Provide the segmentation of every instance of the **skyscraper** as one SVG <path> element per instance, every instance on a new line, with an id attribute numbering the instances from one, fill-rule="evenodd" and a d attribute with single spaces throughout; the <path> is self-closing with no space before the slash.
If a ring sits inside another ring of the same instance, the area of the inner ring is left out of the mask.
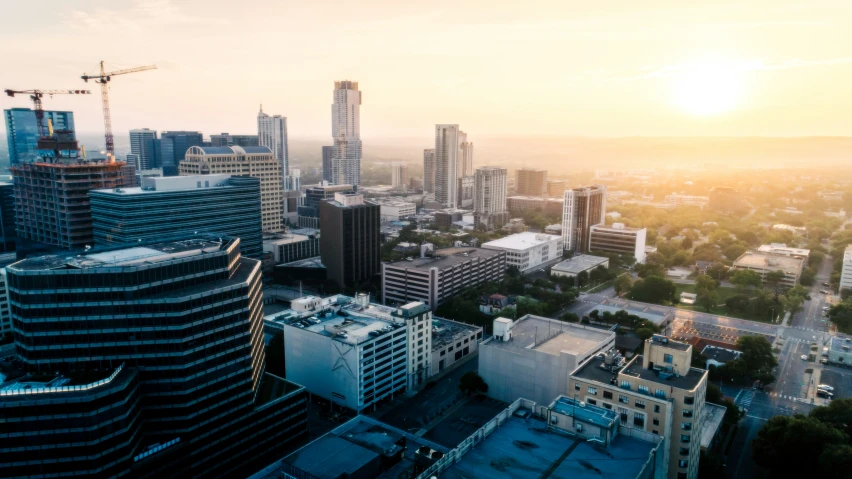
<path id="1" fill-rule="evenodd" d="M 124 477 L 145 478 L 198 477 L 239 477 L 251 475 L 307 436 L 305 389 L 265 372 L 260 261 L 241 256 L 239 239 L 190 237 L 184 239 L 66 257 L 50 256 L 27 259 L 7 267 L 13 331 L 21 364 L 12 374 L 5 370 L 0 406 L 5 421 L 16 420 L 0 432 L 0 470 L 9 477 Z M 80 302 L 86 303 L 85 316 L 81 316 Z"/>
<path id="2" fill-rule="evenodd" d="M 360 106 L 362 102 L 362 95 L 358 88 L 358 82 L 345 80 L 335 82 L 335 87 L 331 109 L 332 117 L 332 135 L 334 142 L 332 156 L 332 167 L 331 182 L 335 184 L 350 184 L 356 187 L 360 184 L 360 166 L 362 155 L 362 145 L 360 137 Z"/>
<path id="3" fill-rule="evenodd" d="M 516 183 L 515 187 L 517 195 L 528 196 L 545 196 L 547 193 L 547 170 L 542 169 L 524 168 L 516 170 Z"/>
<path id="4" fill-rule="evenodd" d="M 148 170 L 159 166 L 158 152 L 156 148 L 157 132 L 147 128 L 139 129 L 130 130 L 130 143 L 132 159 L 135 163 L 131 159 L 130 155 L 128 155 L 128 162 L 132 164 L 139 170 Z"/>
<path id="5" fill-rule="evenodd" d="M 446 207 L 453 208 L 458 207 L 457 194 L 458 185 L 460 142 L 460 133 L 459 126 L 454 124 L 436 124 L 435 149 L 435 200 Z"/>
<path id="6" fill-rule="evenodd" d="M 160 162 L 157 166 L 162 167 L 164 176 L 176 176 L 178 173 L 178 165 L 184 160 L 186 153 L 190 147 L 203 145 L 203 136 L 201 132 L 193 131 L 164 131 L 156 142 L 159 146 Z"/>
<path id="7" fill-rule="evenodd" d="M 321 185 L 307 188 L 305 193 L 304 203 L 298 207 L 298 227 L 318 229 L 320 228 L 319 216 L 320 204 L 323 200 L 333 200 L 336 193 L 354 193 L 352 185 Z"/>
<path id="8" fill-rule="evenodd" d="M 180 163 L 179 172 L 181 176 L 194 175 L 206 175 L 229 174 L 254 177 L 260 179 L 262 217 L 263 231 L 278 232 L 282 229 L 283 207 L 282 186 L 283 182 L 280 165 L 269 148 L 264 146 L 254 147 L 200 147 L 194 146 L 187 152 L 185 160 Z"/>
<path id="9" fill-rule="evenodd" d="M 92 226 L 95 245 L 107 247 L 134 246 L 140 242 L 150 242 L 158 239 L 203 233 L 236 237 L 240 238 L 242 254 L 259 260 L 262 255 L 262 233 L 260 180 L 251 176 L 211 175 L 142 178 L 142 187 L 94 190 L 89 192 L 92 214 Z"/>
<path id="10" fill-rule="evenodd" d="M 467 134 L 463 132 L 459 132 L 459 151 L 460 149 L 459 158 L 459 164 L 460 169 L 458 177 L 474 176 L 474 171 L 473 148 L 473 143 L 467 141 Z"/>
<path id="11" fill-rule="evenodd" d="M 320 203 L 320 228 L 321 232 L 320 247 L 322 262 L 326 267 L 327 278 L 342 288 L 355 288 L 359 282 L 367 281 L 380 272 L 381 245 L 380 238 L 380 205 L 365 202 L 363 195 L 354 193 L 336 193 L 333 200 L 325 200 Z"/>
<path id="12" fill-rule="evenodd" d="M 38 123 L 36 118 L 35 111 L 28 108 L 12 108 L 4 111 L 8 147 L 11 165 L 25 162 L 34 161 L 37 157 L 37 143 L 39 139 Z M 48 119 L 52 123 L 54 130 L 67 130 L 72 132 L 75 130 L 73 112 L 67 111 L 44 111 L 43 123 L 44 131 L 47 131 Z"/>
<path id="13" fill-rule="evenodd" d="M 508 221 L 507 198 L 508 177 L 506 168 L 485 166 L 476 169 L 474 177 L 474 213 L 477 218 L 478 223 L 483 224 L 489 229 L 503 225 Z"/>
<path id="14" fill-rule="evenodd" d="M 589 251 L 590 239 L 590 228 L 595 225 L 604 224 L 606 211 L 606 185 L 593 185 L 569 189 L 564 192 L 562 232 L 564 248 L 579 253 L 585 253 Z"/>
<path id="15" fill-rule="evenodd" d="M 408 165 L 400 163 L 395 163 L 391 165 L 392 171 L 392 187 L 395 189 L 407 189 L 409 176 L 408 175 Z"/>
<path id="16" fill-rule="evenodd" d="M 287 127 L 287 118 L 280 115 L 275 115 L 271 116 L 263 112 L 261 105 L 257 118 L 258 128 L 258 142 L 259 146 L 265 146 L 272 150 L 274 157 L 280 164 L 282 177 L 289 175 L 289 157 Z"/>
<path id="17" fill-rule="evenodd" d="M 322 146 L 322 181 L 332 182 L 332 170 L 333 172 L 332 159 L 334 150 L 334 146 Z"/>
<path id="18" fill-rule="evenodd" d="M 232 135 L 228 133 L 223 133 L 216 135 L 211 135 L 211 146 L 259 146 L 259 139 L 258 135 Z"/>
<path id="19" fill-rule="evenodd" d="M 6 182 L 0 182 L 0 253 L 12 252 L 16 250 L 16 236 L 15 207 L 14 184 Z"/>
<path id="20" fill-rule="evenodd" d="M 435 149 L 424 149 L 423 156 L 424 170 L 423 189 L 424 193 L 435 194 L 435 155 L 436 157 Z"/>

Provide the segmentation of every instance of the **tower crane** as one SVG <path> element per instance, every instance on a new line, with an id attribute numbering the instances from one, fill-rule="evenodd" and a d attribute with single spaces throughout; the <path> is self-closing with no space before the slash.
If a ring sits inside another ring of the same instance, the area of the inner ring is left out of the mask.
<path id="1" fill-rule="evenodd" d="M 43 120 L 44 116 L 44 112 L 42 104 L 42 99 L 44 95 L 52 96 L 56 94 L 90 94 L 90 90 L 42 90 L 38 89 L 24 90 L 16 90 L 6 89 L 5 92 L 8 96 L 13 97 L 17 94 L 25 94 L 30 95 L 30 99 L 33 101 L 36 118 L 39 137 L 45 136 L 45 126 Z"/>
<path id="2" fill-rule="evenodd" d="M 108 93 L 109 88 L 108 84 L 113 76 L 139 72 L 148 70 L 157 69 L 156 65 L 150 65 L 109 72 L 105 72 L 103 60 L 100 63 L 100 74 L 89 75 L 85 73 L 80 77 L 87 82 L 91 79 L 100 84 L 105 128 L 105 146 L 108 157 L 114 157 L 114 140 L 111 125 L 109 102 Z"/>

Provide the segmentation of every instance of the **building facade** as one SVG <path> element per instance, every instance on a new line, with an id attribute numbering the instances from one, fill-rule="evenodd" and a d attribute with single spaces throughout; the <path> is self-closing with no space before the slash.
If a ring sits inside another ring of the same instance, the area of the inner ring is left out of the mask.
<path id="1" fill-rule="evenodd" d="M 222 133 L 217 135 L 211 135 L 211 146 L 217 147 L 218 146 L 261 146 L 259 143 L 259 135 L 232 135 L 228 133 Z"/>
<path id="2" fill-rule="evenodd" d="M 249 176 L 259 179 L 261 192 L 261 210 L 263 231 L 277 232 L 282 229 L 283 208 L 282 195 L 282 180 L 280 163 L 275 159 L 271 150 L 267 147 L 193 147 L 187 152 L 185 160 L 180 163 L 179 172 L 181 176 L 212 175 L 220 175 Z"/>
<path id="3" fill-rule="evenodd" d="M 302 259 L 320 256 L 320 230 L 300 229 L 294 232 L 280 233 L 268 233 L 263 236 L 263 252 L 272 254 L 274 263 L 276 264 L 293 262 Z"/>
<path id="4" fill-rule="evenodd" d="M 322 180 L 330 183 L 333 181 L 332 174 L 333 167 L 332 166 L 332 159 L 334 150 L 334 146 L 322 146 Z"/>
<path id="5" fill-rule="evenodd" d="M 505 251 L 507 255 L 507 267 L 517 267 L 521 273 L 525 273 L 554 264 L 562 259 L 563 251 L 563 239 L 559 236 L 540 233 L 522 232 L 484 243 L 481 248 Z"/>
<path id="6" fill-rule="evenodd" d="M 747 251 L 734 261 L 731 270 L 751 270 L 760 274 L 765 284 L 767 273 L 780 271 L 784 274 L 779 285 L 790 288 L 798 284 L 800 278 L 803 270 L 805 262 L 803 258 L 788 256 L 782 256 L 752 251 Z"/>
<path id="7" fill-rule="evenodd" d="M 16 231 L 15 194 L 15 189 L 13 183 L 4 182 L 0 182 L 0 253 L 8 253 L 16 251 L 16 241 L 17 235 Z"/>
<path id="8" fill-rule="evenodd" d="M 143 178 L 142 187 L 93 190 L 89 192 L 92 214 L 92 226 L 95 245 L 106 247 L 133 246 L 141 242 L 149 242 L 161 239 L 203 233 L 240 238 L 242 256 L 259 259 L 262 254 L 261 234 L 262 228 L 260 191 L 260 182 L 257 178 L 227 175 L 199 175 L 193 176 Z"/>
<path id="9" fill-rule="evenodd" d="M 335 193 L 349 193 L 353 192 L 353 185 L 320 185 L 307 188 L 305 192 L 304 204 L 298 207 L 298 226 L 302 228 L 308 228 L 319 229 L 320 225 L 319 220 L 319 206 L 321 201 L 334 199 Z"/>
<path id="10" fill-rule="evenodd" d="M 474 176 L 474 147 L 473 143 L 467 140 L 467 134 L 464 132 L 459 132 L 459 167 L 458 176 L 463 177 Z"/>
<path id="11" fill-rule="evenodd" d="M 436 154 L 436 149 L 424 149 L 423 154 L 424 173 L 423 188 L 424 193 L 431 194 L 435 194 Z"/>
<path id="12" fill-rule="evenodd" d="M 457 195 L 459 207 L 464 208 L 469 208 L 473 207 L 475 188 L 475 176 L 465 176 L 458 179 L 458 188 Z"/>
<path id="13" fill-rule="evenodd" d="M 565 249 L 581 253 L 585 253 L 589 251 L 590 228 L 595 225 L 604 224 L 606 209 L 606 186 L 602 185 L 591 186 L 569 189 L 564 192 L 563 211 L 563 236 Z"/>
<path id="14" fill-rule="evenodd" d="M 562 196 L 558 198 L 548 198 L 525 196 L 511 196 L 507 198 L 507 208 L 511 215 L 520 215 L 530 211 L 540 211 L 548 214 L 563 215 L 563 210 L 564 200 Z"/>
<path id="15" fill-rule="evenodd" d="M 562 199 L 564 195 L 564 190 L 568 189 L 566 181 L 561 180 L 547 180 L 547 196 L 554 198 Z"/>
<path id="16" fill-rule="evenodd" d="M 840 292 L 844 289 L 852 289 L 852 244 L 846 247 L 844 253 L 842 263 L 841 277 L 839 285 Z"/>
<path id="17" fill-rule="evenodd" d="M 158 167 L 160 164 L 159 153 L 156 147 L 157 143 L 157 134 L 156 130 L 145 129 L 138 129 L 130 130 L 130 143 L 131 153 L 135 162 L 130 161 L 130 157 L 128 154 L 128 162 L 132 163 L 138 170 L 147 170 Z"/>
<path id="18" fill-rule="evenodd" d="M 445 248 L 434 252 L 429 256 L 423 255 L 419 258 L 388 263 L 382 263 L 382 297 L 385 304 L 403 304 L 413 301 L 422 301 L 434 311 L 439 305 L 467 288 L 481 285 L 491 281 L 501 281 L 507 268 L 506 253 L 502 251 L 473 248 Z"/>
<path id="19" fill-rule="evenodd" d="M 362 103 L 362 95 L 357 82 L 345 80 L 335 82 L 335 86 L 331 108 L 332 122 L 332 137 L 334 141 L 332 155 L 332 167 L 331 182 L 335 184 L 349 184 L 357 187 L 360 183 L 360 167 L 362 155 L 362 143 L 360 137 L 360 107 Z"/>
<path id="20" fill-rule="evenodd" d="M 39 156 L 37 150 L 37 145 L 39 138 L 39 129 L 35 111 L 28 108 L 13 108 L 4 110 L 4 116 L 6 128 L 6 136 L 10 161 L 10 165 L 15 165 L 19 163 L 36 161 Z M 47 132 L 49 120 L 55 130 L 75 131 L 74 116 L 72 111 L 56 111 L 44 110 L 42 129 Z"/>
<path id="21" fill-rule="evenodd" d="M 501 226 L 508 221 L 507 199 L 508 178 L 507 169 L 498 167 L 481 167 L 476 169 L 474 180 L 474 197 L 473 206 L 478 222 L 486 225 L 490 229 Z"/>
<path id="22" fill-rule="evenodd" d="M 304 388 L 265 373 L 260 262 L 240 255 L 239 239 L 195 238 L 97 252 L 65 258 L 50 256 L 26 259 L 7 268 L 13 328 L 22 368 L 16 377 L 7 376 L 0 395 L 0 408 L 6 418 L 19 418 L 14 429 L 0 431 L 0 468 L 5 475 L 19 477 L 50 477 L 63 475 L 152 478 L 191 477 L 231 477 L 260 469 L 277 455 L 306 438 L 307 397 Z M 82 316 L 79 304 L 87 304 Z M 17 435 L 29 437 L 24 444 Z"/>
<path id="23" fill-rule="evenodd" d="M 400 190 L 407 190 L 409 181 L 408 165 L 400 163 L 395 163 L 391 165 L 392 173 L 392 188 Z"/>
<path id="24" fill-rule="evenodd" d="M 320 228 L 322 232 L 320 246 L 322 261 L 326 267 L 328 279 L 335 282 L 340 288 L 353 288 L 362 281 L 367 281 L 380 272 L 380 263 L 381 251 L 380 232 L 381 222 L 379 205 L 364 201 L 363 195 L 354 194 L 335 193 L 335 200 L 325 200 L 320 203 Z"/>
<path id="25" fill-rule="evenodd" d="M 269 148 L 273 153 L 275 160 L 279 162 L 281 170 L 282 177 L 289 175 L 289 156 L 287 126 L 287 118 L 280 115 L 270 115 L 263 112 L 262 104 L 257 116 L 258 138 L 258 146 L 264 146 Z"/>
<path id="26" fill-rule="evenodd" d="M 622 223 L 615 223 L 609 226 L 603 225 L 595 225 L 590 228 L 589 251 L 596 251 L 611 252 L 633 256 L 637 262 L 644 263 L 646 256 L 646 238 L 647 230 L 644 228 L 635 228 L 627 227 Z"/>
<path id="27" fill-rule="evenodd" d="M 159 140 L 155 140 L 156 146 L 159 150 L 160 164 L 155 166 L 163 168 L 165 176 L 178 176 L 178 165 L 184 160 L 189 149 L 194 146 L 202 146 L 204 142 L 202 133 L 197 131 L 163 131 Z"/>
<path id="28" fill-rule="evenodd" d="M 542 197 L 547 195 L 548 191 L 547 170 L 530 168 L 521 168 L 516 171 L 516 179 L 515 188 L 517 195 L 532 196 Z"/>
<path id="29" fill-rule="evenodd" d="M 460 168 L 460 139 L 463 134 L 460 130 L 458 125 L 452 124 L 437 124 L 435 131 L 435 183 L 434 188 L 435 200 L 444 206 L 450 208 L 458 208 L 457 191 L 458 179 Z"/>
<path id="30" fill-rule="evenodd" d="M 710 202 L 710 198 L 706 196 L 685 195 L 673 193 L 666 196 L 664 202 L 673 206 L 694 206 L 703 207 Z"/>

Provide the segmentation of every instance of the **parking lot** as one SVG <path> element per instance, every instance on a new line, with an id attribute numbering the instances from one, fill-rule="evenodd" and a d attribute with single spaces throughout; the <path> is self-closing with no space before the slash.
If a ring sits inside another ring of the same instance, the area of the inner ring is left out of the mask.
<path id="1" fill-rule="evenodd" d="M 432 427 L 423 437 L 442 445 L 451 448 L 455 447 L 477 430 L 488 422 L 509 405 L 504 402 L 484 396 L 470 397 L 465 404 Z"/>
<path id="2" fill-rule="evenodd" d="M 724 342 L 731 344 L 736 344 L 738 337 L 746 335 L 761 335 L 767 338 L 771 342 L 775 340 L 775 335 L 761 332 L 748 331 L 735 327 L 718 324 L 710 324 L 688 319 L 676 318 L 672 323 L 671 329 L 673 338 L 687 341 L 696 336 L 701 338 L 714 340 Z"/>
<path id="3" fill-rule="evenodd" d="M 834 398 L 852 398 L 852 369 L 844 368 L 830 365 L 826 365 L 822 371 L 819 382 L 834 387 Z"/>

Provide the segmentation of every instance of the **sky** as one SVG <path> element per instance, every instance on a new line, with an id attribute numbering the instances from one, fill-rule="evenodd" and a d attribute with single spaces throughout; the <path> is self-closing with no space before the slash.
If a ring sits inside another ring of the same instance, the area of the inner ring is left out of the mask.
<path id="1" fill-rule="evenodd" d="M 110 96 L 114 133 L 122 135 L 132 128 L 201 130 L 205 133 L 255 134 L 259 104 L 267 113 L 287 115 L 291 138 L 329 138 L 333 81 L 347 79 L 358 81 L 363 94 L 361 138 L 431 138 L 436 123 L 458 123 L 472 138 L 507 136 L 839 136 L 852 134 L 852 27 L 852 2 L 847 0 L 699 2 L 658 0 L 594 2 L 567 0 L 401 2 L 397 0 L 324 1 L 234 0 L 46 0 L 39 2 L 5 2 L 0 20 L 0 40 L 3 46 L 0 88 L 85 89 L 80 74 L 95 71 L 102 59 L 110 70 L 153 64 L 159 69 L 113 78 Z M 99 87 L 89 84 L 92 96 L 57 96 L 45 100 L 46 109 L 73 109 L 80 132 L 102 131 Z M 2 97 L 0 108 L 31 105 L 26 97 Z"/>

